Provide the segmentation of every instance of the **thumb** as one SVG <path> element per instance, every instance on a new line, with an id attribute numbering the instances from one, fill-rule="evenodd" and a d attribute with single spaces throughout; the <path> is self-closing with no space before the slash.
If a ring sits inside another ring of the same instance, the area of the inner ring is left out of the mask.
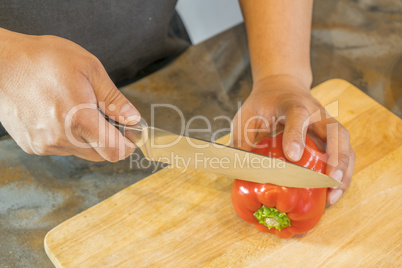
<path id="1" fill-rule="evenodd" d="M 113 120 L 119 122 L 123 124 L 134 124 L 138 123 L 141 119 L 141 115 L 131 102 L 119 91 L 110 78 L 101 63 L 99 62 L 100 66 L 98 66 L 96 71 L 92 73 L 92 75 L 88 77 L 88 79 L 92 86 L 96 96 L 99 107 L 103 113 Z"/>
<path id="2" fill-rule="evenodd" d="M 308 110 L 302 104 L 295 103 L 290 105 L 286 111 L 286 121 L 284 130 L 283 141 L 283 145 L 284 151 L 286 158 L 290 160 L 295 162 L 300 160 L 302 156 L 303 152 L 307 129 L 309 122 L 309 118 L 310 114 Z"/>

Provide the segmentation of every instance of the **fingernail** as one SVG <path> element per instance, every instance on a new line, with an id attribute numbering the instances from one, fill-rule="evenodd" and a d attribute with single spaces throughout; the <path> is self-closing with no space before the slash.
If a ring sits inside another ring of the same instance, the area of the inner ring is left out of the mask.
<path id="1" fill-rule="evenodd" d="M 124 118 L 124 120 L 126 124 L 130 123 L 134 123 L 134 124 L 140 121 L 141 117 L 139 114 L 139 113 L 135 107 L 130 103 L 127 103 L 123 105 L 120 111 L 120 113 Z"/>
<path id="2" fill-rule="evenodd" d="M 288 154 L 291 159 L 291 160 L 295 161 L 299 161 L 301 157 L 300 152 L 301 154 L 301 148 L 299 144 L 295 142 L 291 142 L 288 148 Z"/>
<path id="3" fill-rule="evenodd" d="M 336 170 L 333 175 L 333 177 L 332 175 L 333 179 L 337 180 L 337 181 L 341 182 L 341 181 L 343 177 L 343 172 L 340 170 Z"/>
<path id="4" fill-rule="evenodd" d="M 337 190 L 333 190 L 330 195 L 330 204 L 334 204 L 340 197 L 342 195 L 343 191 L 339 189 L 335 189 Z"/>

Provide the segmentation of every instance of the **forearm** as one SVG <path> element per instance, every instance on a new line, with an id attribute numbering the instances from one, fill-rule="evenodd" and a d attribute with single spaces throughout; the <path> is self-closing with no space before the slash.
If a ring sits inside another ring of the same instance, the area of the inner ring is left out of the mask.
<path id="1" fill-rule="evenodd" d="M 310 88 L 312 80 L 312 75 L 310 63 L 310 41 L 312 9 L 313 0 L 239 0 L 242 10 L 246 25 L 249 45 L 250 57 L 252 67 L 253 79 L 256 82 L 268 77 L 284 75 L 294 77 L 302 84 L 304 88 Z"/>

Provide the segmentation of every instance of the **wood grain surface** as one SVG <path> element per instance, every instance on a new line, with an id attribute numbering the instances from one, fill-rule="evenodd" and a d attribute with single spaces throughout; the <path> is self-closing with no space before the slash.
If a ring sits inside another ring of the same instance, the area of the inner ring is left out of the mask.
<path id="1" fill-rule="evenodd" d="M 334 116 L 349 130 L 353 147 L 357 157 L 353 179 L 349 188 L 338 202 L 327 209 L 318 225 L 309 233 L 285 240 L 270 234 L 261 233 L 238 217 L 232 207 L 230 193 L 232 179 L 190 170 L 182 174 L 179 170 L 164 169 L 116 194 L 108 199 L 64 222 L 50 231 L 45 238 L 45 250 L 56 267 L 224 267 L 264 266 L 279 267 L 401 267 L 402 237 L 402 120 L 377 103 L 352 85 L 342 80 L 334 79 L 313 88 L 312 93 L 327 109 Z"/>

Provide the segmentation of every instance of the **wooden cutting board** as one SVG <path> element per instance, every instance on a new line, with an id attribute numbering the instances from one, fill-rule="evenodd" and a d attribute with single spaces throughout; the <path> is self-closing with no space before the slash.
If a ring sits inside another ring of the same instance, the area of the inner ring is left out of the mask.
<path id="1" fill-rule="evenodd" d="M 232 267 L 255 266 L 283 267 L 287 266 L 310 267 L 352 267 L 401 267 L 402 237 L 402 121 L 351 84 L 335 78 L 312 89 L 312 93 L 323 105 L 330 104 L 327 108 L 334 117 L 339 104 L 338 120 L 350 131 L 352 144 L 357 158 L 353 180 L 349 188 L 339 201 L 327 209 L 318 225 L 307 234 L 286 240 L 269 234 L 260 233 L 251 225 L 241 220 L 235 213 L 232 207 L 230 193 L 232 179 L 190 170 L 182 175 L 178 170 L 164 169 L 116 194 L 108 199 L 64 222 L 49 232 L 45 239 L 45 250 L 56 267 L 193 267 Z"/>

